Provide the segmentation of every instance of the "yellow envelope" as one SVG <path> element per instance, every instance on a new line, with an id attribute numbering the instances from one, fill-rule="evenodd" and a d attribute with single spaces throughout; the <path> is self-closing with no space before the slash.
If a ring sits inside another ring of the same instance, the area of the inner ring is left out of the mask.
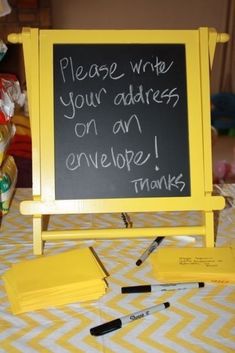
<path id="1" fill-rule="evenodd" d="M 28 260 L 12 265 L 11 272 L 11 277 L 14 278 L 18 288 L 18 291 L 23 292 L 27 292 L 31 290 L 35 291 L 39 289 L 65 285 L 69 283 L 75 283 L 80 282 L 81 284 L 87 281 L 101 279 L 107 276 L 107 275 L 96 259 L 90 248 L 82 248 L 68 251 L 54 255 L 47 256 L 43 256 L 39 258 Z"/>
<path id="2" fill-rule="evenodd" d="M 2 276 L 13 313 L 17 313 L 65 304 L 88 300 L 95 300 L 105 293 L 107 285 L 104 279 L 108 275 L 105 271 L 96 256 L 90 248 L 82 248 L 64 252 L 59 254 L 42 257 L 24 261 L 12 265 L 10 269 Z"/>
<path id="3" fill-rule="evenodd" d="M 159 248 L 157 252 L 151 255 L 150 259 L 155 276 L 160 280 L 174 281 L 174 282 L 195 280 L 198 281 L 208 281 L 226 283 L 231 283 L 235 282 L 235 266 L 234 249 L 230 248 L 184 248 L 169 248 Z"/>

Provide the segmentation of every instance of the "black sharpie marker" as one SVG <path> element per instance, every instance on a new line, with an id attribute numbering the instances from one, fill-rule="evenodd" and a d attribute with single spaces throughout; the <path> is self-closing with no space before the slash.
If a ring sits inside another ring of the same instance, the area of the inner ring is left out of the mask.
<path id="1" fill-rule="evenodd" d="M 135 293 L 154 292 L 162 291 L 179 290 L 183 290 L 187 289 L 200 288 L 205 286 L 204 282 L 187 282 L 183 283 L 171 283 L 167 284 L 147 285 L 142 285 L 126 287 L 122 287 L 121 290 L 122 293 Z"/>
<path id="2" fill-rule="evenodd" d="M 163 241 L 164 237 L 162 236 L 160 236 L 156 238 L 151 244 L 144 252 L 138 260 L 137 259 L 136 265 L 139 266 L 145 261 L 148 257 L 160 244 Z"/>
<path id="3" fill-rule="evenodd" d="M 100 325 L 90 329 L 90 331 L 91 335 L 96 336 L 100 336 L 122 328 L 122 326 L 131 322 L 145 317 L 150 315 L 154 313 L 165 309 L 169 307 L 170 303 L 169 302 L 165 302 L 165 303 L 153 306 L 141 311 L 136 312 L 131 314 L 111 321 Z"/>

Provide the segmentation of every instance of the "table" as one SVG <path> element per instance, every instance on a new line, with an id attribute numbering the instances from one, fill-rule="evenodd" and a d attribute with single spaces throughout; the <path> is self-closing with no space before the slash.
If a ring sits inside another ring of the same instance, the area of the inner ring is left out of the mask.
<path id="1" fill-rule="evenodd" d="M 8 300 L 1 279 L 0 284 L 0 353 L 75 353 L 79 352 L 94 353 L 140 353 L 144 352 L 151 353 L 222 353 L 235 351 L 235 285 L 224 285 L 206 284 L 204 288 L 154 293 L 123 295 L 119 289 L 123 286 L 157 283 L 152 272 L 151 264 L 148 258 L 139 268 L 134 264 L 147 246 L 151 243 L 152 239 L 137 238 L 133 240 L 123 239 L 119 240 L 59 241 L 46 244 L 44 255 L 57 253 L 79 246 L 92 246 L 95 250 L 109 274 L 107 293 L 99 300 L 95 302 L 77 303 L 23 314 L 15 316 L 11 314 Z M 32 216 L 24 216 L 19 213 L 19 202 L 31 198 L 31 189 L 16 189 L 9 213 L 2 218 L 1 223 L 0 250 L 0 275 L 6 271 L 11 264 L 27 259 L 34 258 L 32 244 Z M 75 224 L 85 228 L 91 225 L 102 228 L 113 226 L 123 226 L 123 222 L 119 214 L 101 214 L 97 215 L 89 215 L 51 216 L 49 227 L 74 227 Z M 99 337 L 90 336 L 90 328 L 100 324 L 168 300 L 172 305 L 165 310 L 128 324 L 116 331 Z M 218 233 L 216 241 L 217 246 L 235 246 L 235 213 L 233 207 L 220 212 L 219 216 Z M 181 212 L 180 218 L 177 213 L 172 213 L 171 218 L 163 214 L 132 214 L 135 226 L 145 226 L 152 223 L 163 224 L 171 222 L 176 225 L 183 218 L 191 224 L 198 221 L 199 214 Z M 184 237 L 167 237 L 160 246 L 201 246 L 201 239 Z M 226 188 L 226 194 L 235 195 L 235 186 L 231 185 Z"/>

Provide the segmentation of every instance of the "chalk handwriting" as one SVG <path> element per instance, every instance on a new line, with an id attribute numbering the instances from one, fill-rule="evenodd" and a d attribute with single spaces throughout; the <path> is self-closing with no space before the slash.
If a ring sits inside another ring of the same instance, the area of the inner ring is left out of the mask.
<path id="1" fill-rule="evenodd" d="M 139 167 L 144 165 L 149 159 L 151 155 L 150 153 L 146 153 L 142 150 L 135 152 L 132 150 L 125 148 L 124 151 L 120 152 L 115 151 L 114 147 L 110 147 L 109 154 L 105 153 L 96 152 L 92 153 L 88 153 L 84 152 L 76 153 L 71 152 L 66 159 L 66 166 L 68 170 L 73 171 L 77 170 L 78 168 L 82 168 L 86 167 L 90 168 L 93 167 L 97 169 L 102 168 L 114 167 L 118 169 L 125 169 L 129 172 L 131 171 L 132 167 L 137 166 Z"/>
<path id="2" fill-rule="evenodd" d="M 130 181 L 134 186 L 135 193 L 137 194 L 142 192 L 142 191 L 146 192 L 150 192 L 153 190 L 159 189 L 160 190 L 164 189 L 165 190 L 172 191 L 172 189 L 176 189 L 180 191 L 181 192 L 183 191 L 185 187 L 185 182 L 181 179 L 183 178 L 183 174 L 182 173 L 177 176 L 173 176 L 169 173 L 168 176 L 163 176 L 160 178 L 153 180 L 148 179 L 150 178 L 140 178 L 133 180 Z"/>
<path id="3" fill-rule="evenodd" d="M 174 63 L 174 61 L 172 61 L 168 64 L 164 61 L 159 60 L 158 56 L 157 55 L 153 61 L 145 61 L 142 59 L 141 59 L 137 62 L 130 61 L 130 65 L 133 72 L 133 73 L 142 74 L 148 72 L 156 74 L 158 76 L 162 74 L 165 74 L 170 70 Z"/>
<path id="4" fill-rule="evenodd" d="M 73 146 L 69 142 L 64 158 L 65 167 L 69 173 L 78 173 L 85 168 L 89 170 L 89 174 L 102 169 L 113 169 L 125 171 L 128 175 L 126 182 L 130 187 L 131 194 L 139 196 L 148 194 L 152 195 L 159 190 L 178 193 L 183 193 L 186 186 L 185 176 L 182 170 L 176 172 L 169 170 L 161 173 L 162 166 L 161 162 L 167 155 L 160 143 L 162 139 L 158 138 L 161 133 L 159 120 L 171 114 L 174 120 L 178 113 L 184 100 L 180 97 L 182 89 L 174 74 L 174 70 L 178 70 L 178 59 L 174 62 L 175 57 L 171 58 L 168 53 L 162 57 L 153 54 L 145 58 L 124 57 L 127 62 L 120 61 L 113 55 L 112 60 L 98 64 L 96 57 L 87 63 L 83 57 L 80 62 L 76 57 L 67 55 L 59 58 L 57 73 L 59 73 L 60 81 L 63 89 L 57 96 L 60 105 L 62 118 L 73 120 L 72 133 L 78 138 Z M 86 143 L 82 144 L 81 139 L 85 140 L 87 135 L 92 135 L 92 144 L 87 148 Z M 134 134 L 139 136 L 138 144 L 131 138 Z M 112 134 L 106 142 L 105 134 Z M 153 145 L 149 147 L 149 141 L 154 138 Z M 159 122 L 154 125 L 155 118 Z M 145 174 L 151 168 L 150 174 Z M 179 109 L 174 109 L 179 104 Z M 132 320 L 136 319 L 133 315 Z"/>
<path id="5" fill-rule="evenodd" d="M 95 108 L 101 104 L 102 100 L 102 96 L 107 94 L 107 92 L 105 88 L 101 88 L 98 92 L 91 92 L 83 94 L 75 94 L 75 93 L 71 91 L 69 92 L 67 98 L 60 96 L 60 101 L 63 106 L 67 108 L 68 108 L 68 113 L 64 114 L 64 117 L 68 119 L 74 119 L 76 112 L 77 109 L 81 109 L 84 107 L 91 107 Z"/>
<path id="6" fill-rule="evenodd" d="M 129 90 L 118 93 L 114 98 L 114 105 L 118 106 L 120 105 L 127 106 L 131 105 L 135 105 L 139 103 L 150 105 L 151 103 L 166 104 L 170 104 L 174 108 L 177 104 L 180 98 L 177 92 L 177 87 L 171 88 L 167 88 L 163 90 L 155 89 L 151 88 L 149 89 L 145 89 L 142 84 L 135 88 L 131 83 L 128 89 Z"/>
<path id="7" fill-rule="evenodd" d="M 142 134 L 142 130 L 139 119 L 138 118 L 136 114 L 133 114 L 128 120 L 127 122 L 122 119 L 119 120 L 114 123 L 112 131 L 115 134 L 117 134 L 121 132 L 125 134 L 130 132 L 130 124 L 133 128 L 133 124 L 135 124 L 140 134 Z"/>
<path id="8" fill-rule="evenodd" d="M 94 79 L 98 78 L 104 80 L 108 78 L 114 80 L 118 80 L 125 76 L 125 73 L 118 73 L 118 64 L 115 62 L 113 62 L 109 65 L 105 64 L 101 65 L 96 64 L 92 64 L 85 69 L 83 65 L 75 64 L 73 59 L 70 55 L 69 57 L 64 57 L 59 60 L 60 66 L 60 70 L 62 77 L 64 83 L 71 80 L 73 82 L 78 81 L 82 81 L 86 79 Z"/>
<path id="9" fill-rule="evenodd" d="M 81 138 L 88 134 L 92 131 L 95 135 L 98 135 L 96 120 L 95 119 L 91 119 L 88 123 L 82 123 L 80 122 L 75 124 L 75 135 L 80 138 Z"/>

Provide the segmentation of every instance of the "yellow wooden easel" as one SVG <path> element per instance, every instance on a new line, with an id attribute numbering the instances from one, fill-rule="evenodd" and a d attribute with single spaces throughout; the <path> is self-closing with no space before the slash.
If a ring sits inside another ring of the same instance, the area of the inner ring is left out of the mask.
<path id="1" fill-rule="evenodd" d="M 125 237 L 130 238 L 144 236 L 151 237 L 161 235 L 200 235 L 204 237 L 205 245 L 209 247 L 214 246 L 214 222 L 213 211 L 224 208 L 224 199 L 219 196 L 213 196 L 211 146 L 210 103 L 210 90 L 209 75 L 215 51 L 216 43 L 228 41 L 228 34 L 218 34 L 214 29 L 202 28 L 195 30 L 54 30 L 43 30 L 26 28 L 19 34 L 10 34 L 8 40 L 13 43 L 22 43 L 24 53 L 32 135 L 33 191 L 33 201 L 22 201 L 20 208 L 22 213 L 33 216 L 33 232 L 34 254 L 41 254 L 43 250 L 43 243 L 48 240 L 63 239 L 118 238 Z M 56 200 L 55 195 L 54 144 L 53 83 L 53 45 L 58 43 L 66 44 L 87 44 L 92 43 L 113 44 L 117 43 L 126 44 L 131 43 L 176 44 L 180 43 L 185 45 L 187 69 L 189 150 L 190 161 L 191 195 L 186 197 L 162 197 L 159 203 L 156 198 L 133 198 L 70 200 Z M 47 230 L 46 223 L 48 215 L 59 214 L 142 212 L 157 212 L 159 211 L 198 211 L 203 213 L 203 224 L 192 226 L 141 228 L 116 229 L 56 230 Z"/>

